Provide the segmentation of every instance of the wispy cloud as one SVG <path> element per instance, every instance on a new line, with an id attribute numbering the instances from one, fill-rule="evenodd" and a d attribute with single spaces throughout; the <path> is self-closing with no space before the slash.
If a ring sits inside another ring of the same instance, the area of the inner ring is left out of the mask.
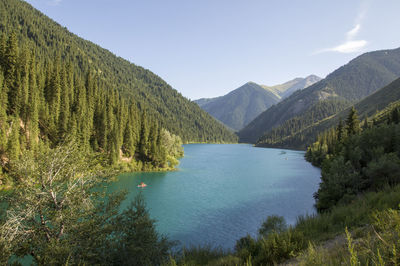
<path id="1" fill-rule="evenodd" d="M 54 6 L 58 6 L 62 1 L 63 0 L 49 0 L 47 3 L 50 5 Z"/>
<path id="2" fill-rule="evenodd" d="M 354 27 L 354 28 L 347 32 L 347 39 L 350 40 L 354 38 L 358 33 L 361 27 L 361 24 L 356 24 Z"/>
<path id="3" fill-rule="evenodd" d="M 332 48 L 326 49 L 326 52 L 332 51 L 337 52 L 344 53 L 348 53 L 359 52 L 362 48 L 366 46 L 368 42 L 365 40 L 357 40 L 353 41 L 349 40 L 351 41 L 347 41 L 344 43 Z"/>
<path id="4" fill-rule="evenodd" d="M 336 46 L 319 50 L 315 52 L 314 53 L 314 54 L 318 54 L 328 52 L 351 53 L 358 52 L 362 50 L 368 43 L 366 40 L 357 40 L 356 38 L 362 26 L 362 22 L 366 14 L 368 6 L 364 5 L 365 6 L 362 6 L 361 10 L 357 16 L 355 21 L 355 25 L 346 33 L 346 38 L 344 42 Z"/>

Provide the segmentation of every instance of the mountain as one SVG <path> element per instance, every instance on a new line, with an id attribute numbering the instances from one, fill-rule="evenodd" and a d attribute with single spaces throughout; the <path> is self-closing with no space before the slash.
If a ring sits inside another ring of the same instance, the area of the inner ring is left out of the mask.
<path id="1" fill-rule="evenodd" d="M 37 152 L 47 148 L 54 148 L 67 142 L 75 143 L 82 155 L 96 155 L 104 165 L 112 166 L 122 164 L 124 171 L 166 169 L 174 168 L 182 154 L 182 140 L 186 142 L 235 142 L 238 138 L 219 122 L 214 119 L 196 104 L 185 98 L 155 74 L 114 55 L 104 49 L 69 32 L 25 2 L 16 0 L 0 0 L 0 186 L 3 182 L 4 173 L 8 173 L 26 151 Z"/>
<path id="2" fill-rule="evenodd" d="M 273 86 L 259 85 L 253 82 L 249 82 L 226 95 L 214 98 L 203 98 L 195 101 L 201 108 L 223 123 L 230 128 L 237 131 L 241 129 L 261 113 L 270 107 L 297 90 L 302 89 L 309 85 L 321 79 L 313 74 L 305 78 L 297 78 L 282 84 Z"/>
<path id="3" fill-rule="evenodd" d="M 80 38 L 46 16 L 24 1 L 14 0 L 1 0 L 0 5 L 0 32 L 3 37 L 14 31 L 18 40 L 21 51 L 25 50 L 34 51 L 35 55 L 42 64 L 46 66 L 55 58 L 62 64 L 70 64 L 74 70 L 74 75 L 85 75 L 89 72 L 96 76 L 99 84 L 105 91 L 116 89 L 124 100 L 135 105 L 140 112 L 146 112 L 147 116 L 153 120 L 158 121 L 161 127 L 166 129 L 172 133 L 181 137 L 184 142 L 192 142 L 201 141 L 216 142 L 235 141 L 235 136 L 222 125 L 205 112 L 196 104 L 184 97 L 158 76 L 150 71 L 127 61 L 91 42 Z"/>
<path id="4" fill-rule="evenodd" d="M 305 89 L 296 92 L 276 105 L 271 107 L 256 118 L 238 133 L 241 142 L 245 142 L 256 143 L 258 139 L 270 140 L 273 139 L 272 142 L 278 142 L 339 112 L 390 83 L 400 76 L 400 48 L 397 49 L 377 51 L 366 53 L 352 60 L 347 64 L 334 71 L 324 79 Z"/>
<path id="5" fill-rule="evenodd" d="M 272 92 L 276 95 L 281 99 L 287 98 L 288 97 L 296 91 L 308 87 L 321 80 L 321 78 L 315 75 L 310 75 L 305 78 L 296 78 L 282 84 L 272 86 L 262 85 L 261 85 L 263 88 Z"/>
<path id="6" fill-rule="evenodd" d="M 284 99 L 288 97 L 298 90 L 300 90 L 308 87 L 312 85 L 321 80 L 321 78 L 315 75 L 310 75 L 303 79 L 299 80 L 300 81 L 296 83 L 290 87 L 281 94 L 281 98 Z"/>
<path id="7" fill-rule="evenodd" d="M 279 101 L 279 98 L 271 92 L 266 90 L 257 84 L 252 82 L 249 82 L 224 96 L 211 99 L 201 99 L 196 101 L 200 106 L 204 110 L 229 127 L 235 130 L 239 130 L 260 113 Z"/>
<path id="8" fill-rule="evenodd" d="M 274 140 L 269 137 L 273 134 L 278 134 L 279 128 L 273 130 L 268 134 L 261 137 L 257 143 L 257 146 L 292 148 L 305 149 L 312 144 L 320 133 L 338 125 L 340 120 L 345 121 L 352 107 L 349 107 L 333 116 L 327 118 L 283 139 Z M 357 103 L 354 106 L 358 113 L 358 117 L 362 120 L 366 118 L 377 116 L 387 108 L 395 104 L 400 105 L 400 78 L 393 81 L 393 82 Z"/>
<path id="9" fill-rule="evenodd" d="M 193 101 L 198 104 L 201 107 L 206 104 L 211 102 L 221 97 L 218 97 L 214 98 L 203 98 L 196 100 Z"/>

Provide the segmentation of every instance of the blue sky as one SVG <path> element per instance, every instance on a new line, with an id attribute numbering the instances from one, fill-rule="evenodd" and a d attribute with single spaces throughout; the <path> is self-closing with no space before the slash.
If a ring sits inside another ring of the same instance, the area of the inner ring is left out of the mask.
<path id="1" fill-rule="evenodd" d="M 28 0 L 29 3 L 77 35 L 91 41 L 136 64 L 149 69 L 161 77 L 186 97 L 193 99 L 223 95 L 249 81 L 267 85 L 279 84 L 296 77 L 304 77 L 310 74 L 315 74 L 323 77 L 360 54 L 369 51 L 400 47 L 400 19 L 398 14 L 400 10 L 400 0 L 254 0 L 80 0 Z"/>

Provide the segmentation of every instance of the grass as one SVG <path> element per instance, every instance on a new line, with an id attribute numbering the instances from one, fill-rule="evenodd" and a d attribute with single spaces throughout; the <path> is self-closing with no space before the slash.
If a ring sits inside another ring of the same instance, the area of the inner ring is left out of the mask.
<path id="1" fill-rule="evenodd" d="M 369 192 L 359 196 L 351 203 L 346 205 L 339 205 L 333 208 L 330 212 L 308 216 L 303 216 L 299 217 L 295 227 L 296 230 L 300 230 L 306 238 L 317 243 L 330 239 L 344 232 L 344 228 L 349 228 L 349 230 L 364 226 L 371 223 L 373 212 L 385 210 L 391 208 L 397 208 L 400 201 L 400 185 L 393 188 L 387 188 L 378 192 Z"/>

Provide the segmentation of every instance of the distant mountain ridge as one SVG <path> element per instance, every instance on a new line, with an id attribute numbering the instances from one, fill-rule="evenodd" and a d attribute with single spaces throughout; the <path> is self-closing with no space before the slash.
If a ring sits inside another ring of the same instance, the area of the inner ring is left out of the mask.
<path id="1" fill-rule="evenodd" d="M 296 78 L 282 84 L 272 86 L 262 85 L 261 85 L 263 88 L 272 92 L 276 95 L 281 99 L 287 98 L 288 97 L 296 91 L 308 87 L 321 80 L 322 78 L 319 77 L 315 75 L 310 75 L 305 78 Z"/>
<path id="2" fill-rule="evenodd" d="M 305 78 L 296 78 L 285 83 L 273 86 L 259 85 L 253 82 L 249 82 L 225 95 L 214 98 L 203 98 L 194 101 L 204 110 L 230 128 L 237 131 L 241 129 L 245 126 L 261 113 L 270 107 L 297 90 L 301 89 L 322 79 L 314 75 L 311 75 Z"/>
<path id="3" fill-rule="evenodd" d="M 314 142 L 318 135 L 328 129 L 338 125 L 340 120 L 345 121 L 350 111 L 351 107 L 349 107 L 344 110 L 326 119 L 314 124 L 311 126 L 283 139 L 268 143 L 267 139 L 263 139 L 269 136 L 267 135 L 262 136 L 256 145 L 258 146 L 271 147 L 292 148 L 305 149 Z M 364 98 L 353 106 L 357 110 L 359 119 L 363 120 L 372 117 L 386 108 L 393 104 L 397 104 L 400 105 L 400 77 L 388 85 L 380 89 L 374 93 Z"/>
<path id="4" fill-rule="evenodd" d="M 273 142 L 278 142 L 318 122 L 343 110 L 350 105 L 373 93 L 393 81 L 400 76 L 400 48 L 395 49 L 376 51 L 363 54 L 352 60 L 347 64 L 334 71 L 324 79 L 305 89 L 294 93 L 290 96 L 261 114 L 238 133 L 241 142 L 245 142 L 256 143 L 258 139 L 266 140 L 270 140 L 274 139 Z M 264 142 L 257 142 L 261 145 Z"/>

